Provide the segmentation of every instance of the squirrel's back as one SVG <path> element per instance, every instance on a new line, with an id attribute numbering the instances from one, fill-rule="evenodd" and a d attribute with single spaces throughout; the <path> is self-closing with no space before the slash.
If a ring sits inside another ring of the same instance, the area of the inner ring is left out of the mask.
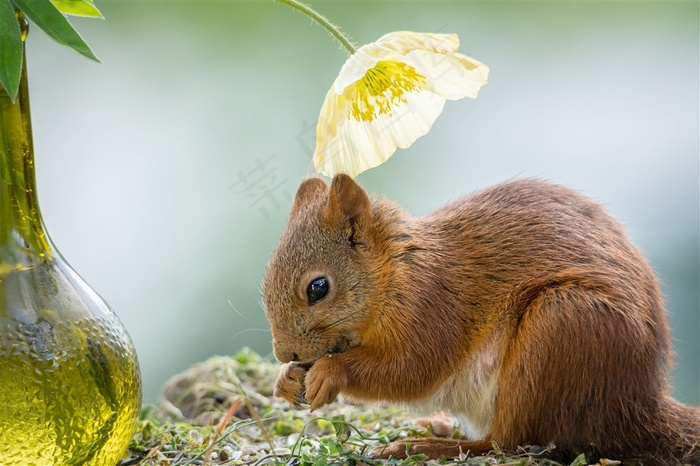
<path id="1" fill-rule="evenodd" d="M 536 179 L 522 179 L 504 182 L 448 204 L 418 220 L 425 230 L 434 231 L 441 241 L 450 243 L 456 255 L 454 261 L 458 266 L 483 269 L 496 282 L 503 281 L 511 285 L 537 276 L 575 268 L 581 272 L 602 273 L 642 281 L 651 306 L 661 306 L 660 294 L 653 272 L 639 251 L 627 238 L 623 227 L 598 204 L 568 188 Z"/>

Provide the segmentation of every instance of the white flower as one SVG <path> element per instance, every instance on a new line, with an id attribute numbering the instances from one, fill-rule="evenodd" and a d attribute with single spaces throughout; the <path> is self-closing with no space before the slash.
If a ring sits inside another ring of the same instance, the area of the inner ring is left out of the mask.
<path id="1" fill-rule="evenodd" d="M 489 69 L 486 65 L 457 52 L 459 40 L 456 34 L 437 34 L 406 32 L 392 32 L 372 43 L 362 46 L 345 63 L 324 101 L 318 121 L 314 164 L 318 172 L 330 177 L 338 173 L 345 173 L 353 177 L 386 161 L 397 148 L 407 148 L 417 139 L 427 133 L 441 112 L 446 100 L 457 100 L 465 97 L 476 98 L 480 88 L 486 83 Z"/>

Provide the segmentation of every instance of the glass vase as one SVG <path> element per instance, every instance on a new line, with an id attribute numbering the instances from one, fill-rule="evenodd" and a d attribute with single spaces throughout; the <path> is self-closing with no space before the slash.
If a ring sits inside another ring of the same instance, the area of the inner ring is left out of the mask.
<path id="1" fill-rule="evenodd" d="M 0 85 L 0 465 L 85 465 L 114 466 L 122 459 L 135 428 L 141 402 L 141 381 L 136 354 L 129 336 L 117 317 L 105 302 L 65 261 L 47 235 L 39 209 L 35 185 L 34 161 L 25 54 L 18 96 L 14 103 Z M 26 37 L 27 23 L 18 11 L 23 37 Z"/>

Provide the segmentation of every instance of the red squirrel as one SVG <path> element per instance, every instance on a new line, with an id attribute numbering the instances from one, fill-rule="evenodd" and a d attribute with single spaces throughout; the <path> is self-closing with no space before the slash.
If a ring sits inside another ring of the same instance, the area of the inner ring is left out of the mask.
<path id="1" fill-rule="evenodd" d="M 621 225 L 600 206 L 566 187 L 535 179 L 512 180 L 456 200 L 423 217 L 413 217 L 388 200 L 371 198 L 350 177 L 340 174 L 329 184 L 318 178 L 307 179 L 299 186 L 286 227 L 272 255 L 263 282 L 263 299 L 273 338 L 274 354 L 283 364 L 274 392 L 292 403 L 308 402 L 312 410 L 334 401 L 339 394 L 348 400 L 393 402 L 429 410 L 449 412 L 460 420 L 465 439 L 406 439 L 389 445 L 381 453 L 383 457 L 422 453 L 432 458 L 486 453 L 494 441 L 503 448 L 554 443 L 556 457 L 569 460 L 584 451 L 592 462 L 602 458 L 637 458 L 644 464 L 700 464 L 700 409 L 681 404 L 670 397 L 667 379 L 671 356 L 670 336 L 663 301 L 655 275 L 638 249 L 630 243 Z"/>

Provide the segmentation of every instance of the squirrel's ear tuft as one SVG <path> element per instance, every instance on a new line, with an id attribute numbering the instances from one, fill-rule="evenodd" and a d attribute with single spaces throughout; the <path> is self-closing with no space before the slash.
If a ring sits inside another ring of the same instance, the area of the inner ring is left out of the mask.
<path id="1" fill-rule="evenodd" d="M 325 196 L 328 190 L 328 186 L 321 178 L 308 178 L 301 183 L 297 191 L 291 211 L 293 213 L 297 211 L 300 207 L 309 203 L 312 199 Z"/>
<path id="2" fill-rule="evenodd" d="M 350 177 L 344 174 L 338 174 L 333 179 L 330 189 L 325 215 L 326 221 L 341 227 L 349 223 L 353 226 L 353 231 L 355 225 L 365 226 L 370 219 L 371 211 L 370 201 L 364 190 Z"/>

